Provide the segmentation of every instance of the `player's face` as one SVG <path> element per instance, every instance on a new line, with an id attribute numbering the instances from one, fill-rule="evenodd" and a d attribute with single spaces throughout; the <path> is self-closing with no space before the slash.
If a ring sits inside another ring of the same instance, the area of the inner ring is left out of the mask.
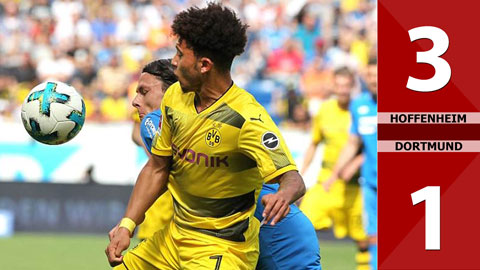
<path id="1" fill-rule="evenodd" d="M 144 72 L 140 76 L 138 84 L 136 91 L 136 95 L 132 102 L 132 104 L 138 111 L 141 120 L 146 115 L 158 109 L 160 106 L 164 93 L 162 89 L 163 83 L 153 75 Z"/>
<path id="2" fill-rule="evenodd" d="M 337 97 L 338 101 L 342 104 L 346 104 L 350 101 L 350 97 L 353 85 L 353 81 L 351 77 L 344 75 L 336 75 L 334 79 L 334 83 L 335 87 L 334 88 L 334 92 Z"/>
<path id="3" fill-rule="evenodd" d="M 366 79 L 367 84 L 370 92 L 375 95 L 377 94 L 377 66 L 376 64 L 374 65 L 369 65 L 367 66 Z"/>
<path id="4" fill-rule="evenodd" d="M 199 62 L 192 49 L 188 48 L 186 43 L 183 39 L 182 42 L 177 42 L 176 47 L 177 52 L 176 53 L 172 60 L 172 64 L 174 68 L 174 73 L 177 77 L 183 92 L 187 92 L 198 91 L 200 88 L 202 79 L 200 69 Z"/>

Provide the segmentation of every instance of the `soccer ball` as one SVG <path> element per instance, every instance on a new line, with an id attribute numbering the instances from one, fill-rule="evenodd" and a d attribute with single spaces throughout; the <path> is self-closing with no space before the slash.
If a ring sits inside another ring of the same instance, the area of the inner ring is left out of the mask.
<path id="1" fill-rule="evenodd" d="M 25 128 L 32 138 L 40 142 L 51 145 L 56 145 L 64 143 L 70 140 L 77 135 L 83 126 L 85 119 L 85 104 L 82 98 L 73 87 L 61 82 L 53 81 L 48 81 L 40 84 L 33 88 L 28 95 L 22 105 L 21 114 L 22 121 Z"/>

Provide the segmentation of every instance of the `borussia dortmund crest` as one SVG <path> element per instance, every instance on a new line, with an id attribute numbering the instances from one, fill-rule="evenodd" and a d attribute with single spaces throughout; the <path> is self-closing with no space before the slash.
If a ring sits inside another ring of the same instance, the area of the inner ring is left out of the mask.
<path id="1" fill-rule="evenodd" d="M 207 145 L 211 147 L 216 147 L 220 144 L 221 140 L 221 136 L 220 131 L 216 128 L 213 128 L 209 129 L 205 136 L 205 140 Z"/>

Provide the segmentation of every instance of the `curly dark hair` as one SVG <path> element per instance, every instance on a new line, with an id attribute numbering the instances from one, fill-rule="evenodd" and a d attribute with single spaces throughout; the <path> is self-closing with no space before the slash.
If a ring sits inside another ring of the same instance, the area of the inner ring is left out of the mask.
<path id="1" fill-rule="evenodd" d="M 142 68 L 142 73 L 148 73 L 152 75 L 157 76 L 155 77 L 163 82 L 162 90 L 165 91 L 169 86 L 177 81 L 177 78 L 174 73 L 173 67 L 171 63 L 171 59 L 160 59 L 151 62 L 144 66 L 143 70 Z"/>
<path id="2" fill-rule="evenodd" d="M 209 3 L 206 8 L 191 7 L 185 11 L 181 12 L 175 16 L 172 26 L 173 33 L 179 37 L 179 41 L 185 40 L 188 48 L 192 49 L 196 56 L 207 57 L 211 59 L 219 70 L 226 71 L 230 70 L 234 57 L 243 53 L 247 41 L 246 30 L 248 26 L 242 23 L 233 10 L 216 3 Z"/>

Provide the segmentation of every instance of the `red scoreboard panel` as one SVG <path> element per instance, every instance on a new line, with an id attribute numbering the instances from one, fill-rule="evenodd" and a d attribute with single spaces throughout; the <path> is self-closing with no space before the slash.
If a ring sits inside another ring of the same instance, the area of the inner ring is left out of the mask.
<path id="1" fill-rule="evenodd" d="M 396 0 L 378 0 L 378 80 L 379 85 L 378 102 L 378 217 L 379 269 L 480 269 L 480 81 L 480 1 Z"/>

